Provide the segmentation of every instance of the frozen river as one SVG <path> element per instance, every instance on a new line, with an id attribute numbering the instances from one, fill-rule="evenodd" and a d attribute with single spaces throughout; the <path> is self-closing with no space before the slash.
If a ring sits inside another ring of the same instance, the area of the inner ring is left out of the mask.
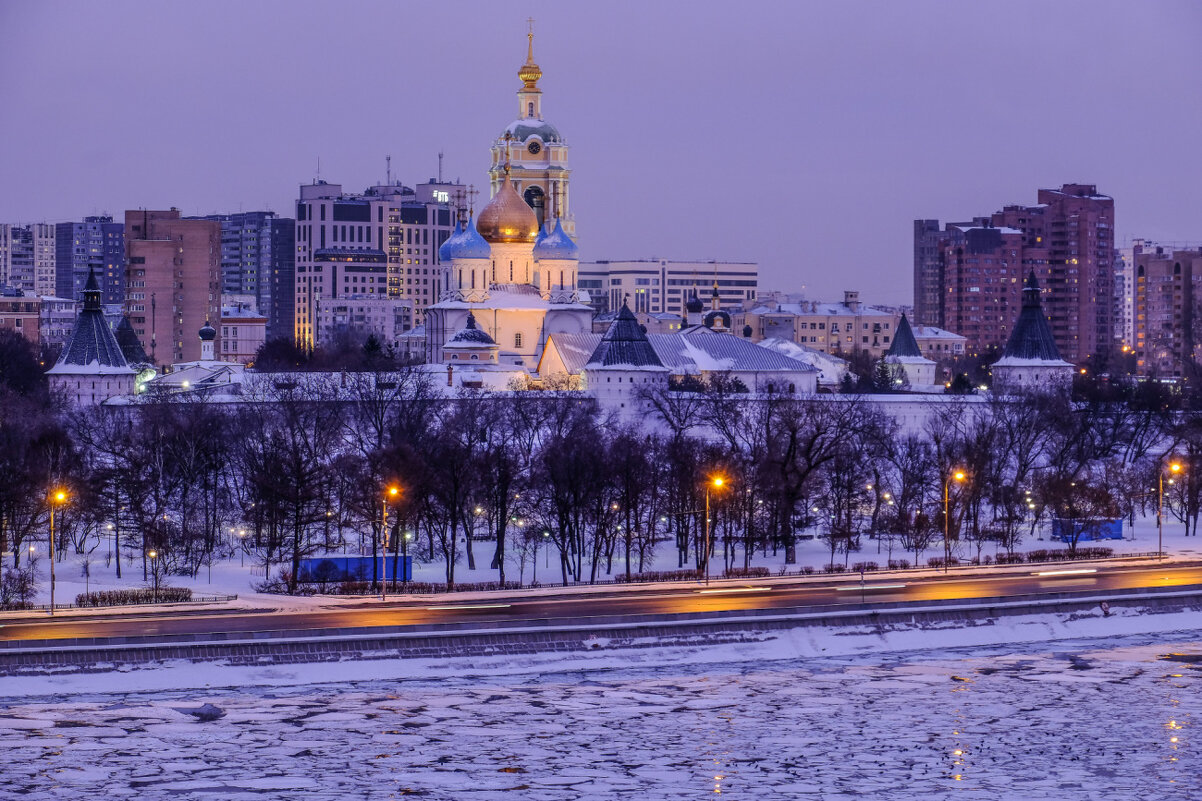
<path id="1" fill-rule="evenodd" d="M 1146 636 L 1000 648 L 765 662 L 659 667 L 623 666 L 567 672 L 536 671 L 505 676 L 344 682 L 247 689 L 0 698 L 0 798 L 111 799 L 417 798 L 446 799 L 698 798 L 715 795 L 751 799 L 869 798 L 890 799 L 1196 799 L 1202 796 L 1202 764 L 1194 731 L 1202 711 L 1202 642 Z M 222 707 L 226 717 L 203 723 L 175 710 L 208 702 Z"/>

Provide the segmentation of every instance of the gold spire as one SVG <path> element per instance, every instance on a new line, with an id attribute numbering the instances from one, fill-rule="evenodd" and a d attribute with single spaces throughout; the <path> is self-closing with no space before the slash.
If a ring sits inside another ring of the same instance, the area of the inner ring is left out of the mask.
<path id="1" fill-rule="evenodd" d="M 526 61 L 519 70 L 518 76 L 524 83 L 524 91 L 538 91 L 537 84 L 542 75 L 542 71 L 534 61 L 533 56 L 533 26 L 534 22 L 533 18 L 528 18 L 529 29 L 528 34 L 528 52 Z"/>

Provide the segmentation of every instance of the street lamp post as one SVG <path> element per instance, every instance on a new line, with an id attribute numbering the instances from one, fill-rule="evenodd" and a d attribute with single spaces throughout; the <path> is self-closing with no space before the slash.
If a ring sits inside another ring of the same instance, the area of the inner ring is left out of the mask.
<path id="1" fill-rule="evenodd" d="M 407 543 L 412 537 L 412 533 L 407 531 L 403 533 L 401 541 L 402 549 L 402 562 L 401 566 L 402 576 L 402 583 L 407 589 L 407 584 L 409 577 L 409 565 L 407 551 Z"/>
<path id="2" fill-rule="evenodd" d="M 158 580 L 156 559 L 158 554 L 157 551 L 152 549 L 147 553 L 151 561 L 151 570 L 153 585 L 153 602 L 157 603 Z"/>
<path id="3" fill-rule="evenodd" d="M 956 471 L 951 475 L 945 477 L 944 488 L 944 534 L 945 556 L 944 566 L 945 572 L 948 572 L 951 558 L 950 549 L 950 485 L 952 481 L 963 482 L 967 475 L 962 471 Z"/>
<path id="4" fill-rule="evenodd" d="M 399 488 L 395 486 L 389 486 L 383 498 L 382 503 L 381 558 L 381 569 L 380 573 L 381 595 L 380 597 L 382 602 L 386 600 L 386 583 L 385 579 L 386 561 L 386 553 L 388 545 L 387 514 L 387 504 L 390 497 L 395 498 L 400 492 Z"/>
<path id="5" fill-rule="evenodd" d="M 1158 513 L 1157 517 L 1158 527 L 1158 559 L 1163 559 L 1163 509 L 1164 487 L 1164 465 L 1161 461 L 1158 465 Z M 1175 475 L 1180 472 L 1183 468 L 1181 464 L 1176 462 L 1169 462 L 1168 467 L 1169 471 Z"/>
<path id="6" fill-rule="evenodd" d="M 709 585 L 711 538 L 710 505 L 710 497 L 711 489 L 721 489 L 725 483 L 725 479 L 720 476 L 712 478 L 706 485 L 705 504 L 705 551 L 704 555 L 705 575 L 705 585 Z"/>
<path id="7" fill-rule="evenodd" d="M 65 491 L 57 490 L 52 495 L 50 499 L 49 537 L 50 579 L 50 596 L 49 615 L 53 617 L 55 605 L 55 590 L 56 586 L 55 569 L 55 511 L 56 503 L 64 503 L 67 498 Z"/>

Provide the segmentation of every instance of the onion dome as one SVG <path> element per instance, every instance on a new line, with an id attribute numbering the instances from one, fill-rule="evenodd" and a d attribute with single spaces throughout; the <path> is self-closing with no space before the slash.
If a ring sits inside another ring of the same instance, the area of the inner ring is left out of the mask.
<path id="1" fill-rule="evenodd" d="M 701 314 L 704 310 L 704 304 L 697 295 L 696 290 L 694 290 L 692 295 L 686 303 L 686 311 L 691 314 Z"/>
<path id="2" fill-rule="evenodd" d="M 578 260 L 579 251 L 578 247 L 566 233 L 562 226 L 562 220 L 557 218 L 555 227 L 549 234 L 539 239 L 535 246 L 533 254 L 536 260 Z"/>
<path id="3" fill-rule="evenodd" d="M 457 221 L 454 230 L 438 249 L 438 255 L 440 263 L 446 263 L 451 261 L 452 257 L 450 253 L 453 241 L 462 234 L 464 229 L 461 221 Z"/>
<path id="4" fill-rule="evenodd" d="M 507 167 L 499 190 L 482 211 L 477 223 L 480 235 L 489 243 L 534 243 L 539 231 L 539 222 L 533 210 L 518 194 L 509 179 L 509 172 Z"/>
<path id="5" fill-rule="evenodd" d="M 214 341 L 216 337 L 217 333 L 208 320 L 205 323 L 199 330 L 199 337 L 201 341 Z"/>
<path id="6" fill-rule="evenodd" d="M 491 259 L 491 249 L 488 242 L 484 239 L 478 231 L 474 220 L 469 219 L 465 227 L 460 233 L 452 245 L 448 248 L 449 260 L 464 259 Z"/>
<path id="7" fill-rule="evenodd" d="M 469 312 L 465 328 L 459 331 L 448 341 L 447 345 L 478 345 L 495 346 L 496 344 L 493 338 L 484 330 L 477 328 L 474 314 Z"/>

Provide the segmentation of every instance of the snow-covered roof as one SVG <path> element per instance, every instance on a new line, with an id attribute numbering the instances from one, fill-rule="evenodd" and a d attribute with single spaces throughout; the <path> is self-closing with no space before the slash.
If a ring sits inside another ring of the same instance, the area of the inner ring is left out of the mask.
<path id="1" fill-rule="evenodd" d="M 756 344 L 760 347 L 768 349 L 809 365 L 817 370 L 819 382 L 826 385 L 838 384 L 848 371 L 848 363 L 840 358 L 781 337 L 769 337 Z"/>
<path id="2" fill-rule="evenodd" d="M 667 334 L 649 334 L 645 337 L 661 363 L 675 374 L 706 372 L 821 372 L 818 367 L 769 347 L 764 347 L 728 333 L 715 332 L 703 326 L 694 326 L 677 333 Z M 581 372 L 603 336 L 595 333 L 566 334 L 554 333 L 551 337 L 568 372 L 575 375 Z"/>
<path id="3" fill-rule="evenodd" d="M 797 316 L 859 316 L 870 317 L 874 316 L 887 317 L 894 316 L 891 312 L 868 306 L 861 306 L 854 310 L 848 305 L 841 303 L 830 303 L 816 302 L 812 304 L 806 303 L 780 303 L 776 314 L 789 314 Z M 765 312 L 766 315 L 774 312 Z"/>
<path id="4" fill-rule="evenodd" d="M 912 327 L 913 332 L 917 338 L 928 339 L 942 339 L 965 340 L 967 337 L 933 326 L 924 326 L 916 325 Z"/>
<path id="5" fill-rule="evenodd" d="M 509 124 L 503 133 L 509 133 L 518 143 L 523 143 L 532 136 L 537 136 L 545 143 L 555 143 L 563 141 L 562 136 L 555 127 L 546 121 L 530 118 L 521 118 Z"/>
<path id="6" fill-rule="evenodd" d="M 1035 367 L 1058 367 L 1073 368 L 1072 364 L 1061 359 L 1048 360 L 1050 359 L 1010 357 L 1004 356 L 992 365 L 990 369 L 1001 367 L 1020 367 L 1024 368 Z"/>
<path id="7" fill-rule="evenodd" d="M 1025 232 L 1021 229 L 1003 226 L 990 226 L 959 224 L 949 224 L 950 227 L 958 228 L 960 230 L 966 232 L 974 230 L 992 230 L 1005 235 L 1023 235 Z"/>
<path id="8" fill-rule="evenodd" d="M 478 327 L 473 313 L 469 312 L 465 327 L 452 336 L 445 346 L 453 348 L 465 348 L 482 347 L 487 348 L 496 347 L 497 342 L 486 332 Z"/>
<path id="9" fill-rule="evenodd" d="M 581 303 L 556 303 L 542 299 L 538 289 L 534 286 L 509 284 L 495 286 L 490 292 L 488 300 L 474 303 L 456 300 L 445 300 L 428 307 L 438 309 L 486 309 L 509 310 L 542 309 L 578 309 L 592 311 L 591 307 Z"/>

